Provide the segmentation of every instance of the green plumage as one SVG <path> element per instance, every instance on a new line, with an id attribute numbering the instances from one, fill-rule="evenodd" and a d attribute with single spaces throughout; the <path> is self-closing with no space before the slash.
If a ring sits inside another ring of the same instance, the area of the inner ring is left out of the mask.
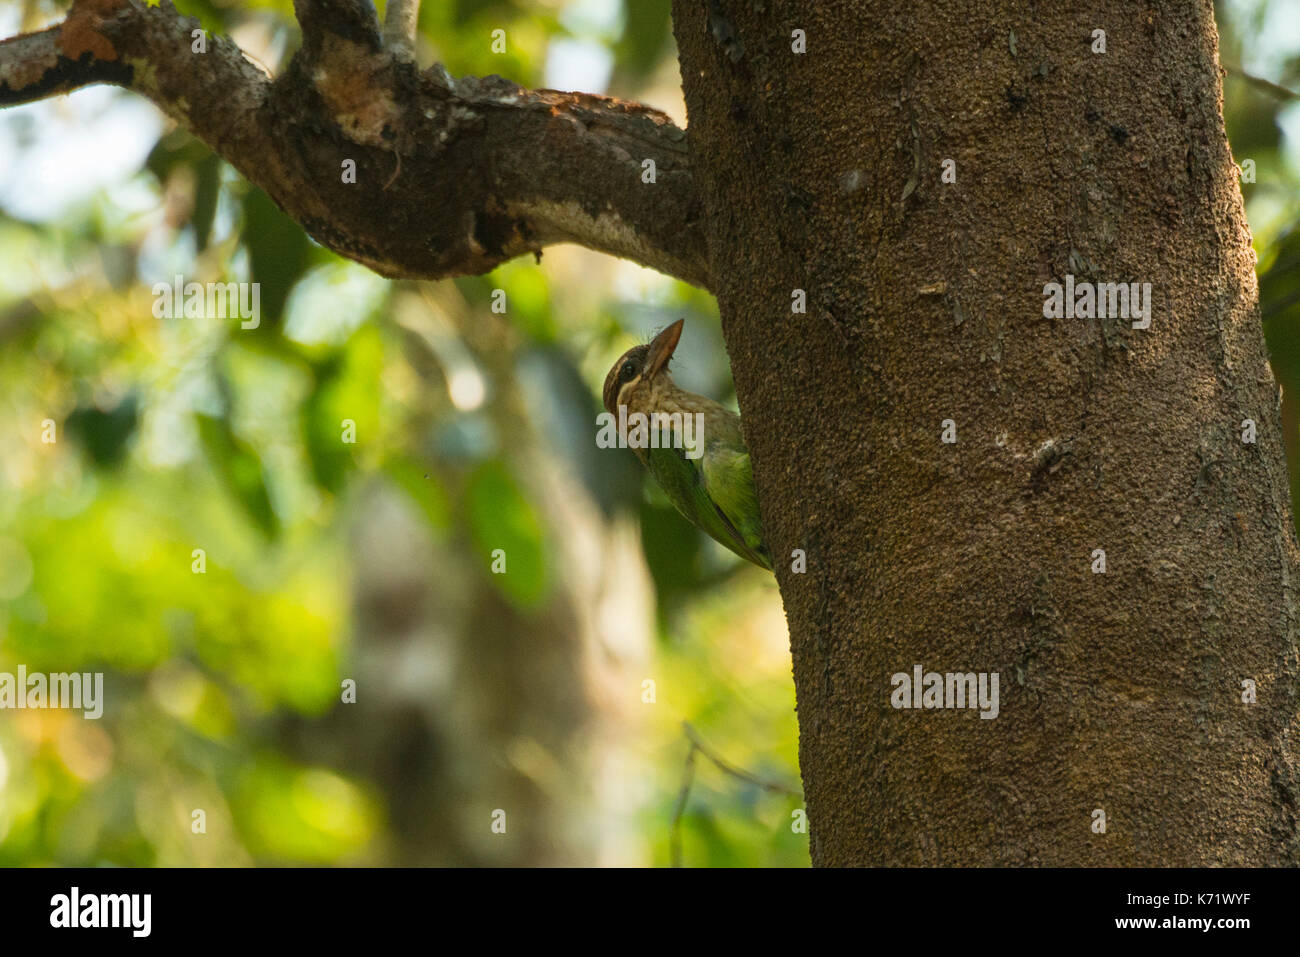
<path id="1" fill-rule="evenodd" d="M 743 558 L 770 570 L 772 566 L 770 553 L 764 542 L 749 454 L 744 442 L 739 416 L 712 400 L 677 388 L 665 368 L 678 342 L 682 324 L 680 319 L 657 337 L 652 343 L 629 350 L 612 368 L 605 382 L 604 401 L 607 410 L 616 415 L 621 404 L 631 413 L 701 416 L 702 430 L 695 438 L 702 443 L 702 456 L 688 458 L 682 435 L 675 435 L 674 447 L 636 448 L 636 452 L 673 504 L 688 520 Z"/>
<path id="2" fill-rule="evenodd" d="M 688 459 L 681 448 L 646 449 L 645 462 L 650 472 L 672 502 L 682 514 L 715 539 L 739 555 L 765 568 L 772 569 L 771 560 L 762 538 L 758 515 L 758 508 L 748 453 L 745 449 L 719 446 L 696 459 Z"/>

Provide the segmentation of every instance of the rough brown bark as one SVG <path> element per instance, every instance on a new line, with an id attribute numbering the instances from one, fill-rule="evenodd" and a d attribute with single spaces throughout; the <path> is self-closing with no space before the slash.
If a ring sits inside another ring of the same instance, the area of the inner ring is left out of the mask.
<path id="1" fill-rule="evenodd" d="M 1296 648 L 1293 585 L 1296 556 L 1273 378 L 1265 360 L 1249 235 L 1222 121 L 1215 27 L 1209 2 L 1130 4 L 768 2 L 677 0 L 674 19 L 715 283 L 773 555 L 807 549 L 807 574 L 777 564 L 790 626 L 814 864 L 1296 864 Z M 1153 322 L 1145 332 L 1119 320 L 1043 319 L 1044 284 L 1070 273 L 1081 280 L 1153 282 Z M 926 670 L 1001 673 L 1001 716 L 891 708 L 892 673 Z M 808 314 L 791 314 L 791 290 L 807 290 Z M 1259 422 L 1258 444 L 1241 442 L 1241 421 Z M 940 183 L 942 159 L 956 159 L 957 183 Z M 958 443 L 940 443 L 942 420 L 955 419 Z M 1258 704 L 1242 704 L 1245 678 L 1259 682 Z M 793 29 L 807 31 L 808 53 L 791 53 Z M 1095 28 L 1107 31 L 1107 53 L 1091 52 Z M 1107 553 L 1107 573 L 1090 570 L 1096 548 Z M 1107 832 L 1093 833 L 1093 810 L 1105 810 Z"/>

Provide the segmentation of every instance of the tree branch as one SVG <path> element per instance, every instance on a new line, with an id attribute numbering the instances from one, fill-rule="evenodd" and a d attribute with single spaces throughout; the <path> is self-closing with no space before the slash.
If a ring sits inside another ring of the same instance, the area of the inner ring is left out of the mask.
<path id="1" fill-rule="evenodd" d="M 690 744 L 684 765 L 682 779 L 670 824 L 670 852 L 671 866 L 677 868 L 682 866 L 682 826 L 695 775 L 695 755 L 701 754 L 723 772 L 747 783 L 767 791 L 802 798 L 803 791 L 778 782 L 762 778 L 725 760 L 705 742 L 689 722 L 682 721 L 684 733 Z"/>
<path id="2" fill-rule="evenodd" d="M 1227 73 L 1238 77 L 1265 93 L 1275 98 L 1283 100 L 1300 99 L 1300 94 L 1286 87 L 1261 77 L 1250 74 L 1240 67 L 1233 64 L 1222 64 Z"/>
<path id="3" fill-rule="evenodd" d="M 49 29 L 0 42 L 0 107 L 30 102 L 98 83 L 112 83 L 145 95 L 267 193 L 320 243 L 389 277 L 434 279 L 487 272 L 510 258 L 565 241 L 631 259 L 707 289 L 710 277 L 685 134 L 661 113 L 637 104 L 586 94 L 524 89 L 497 76 L 452 78 L 439 66 L 419 74 L 412 63 L 384 50 L 369 0 L 295 0 L 305 42 L 281 77 L 271 80 L 224 37 L 207 37 L 207 52 L 194 52 L 195 19 L 180 16 L 168 2 L 151 8 L 139 0 L 76 0 L 65 22 Z M 642 182 L 643 160 L 655 163 L 655 183 Z M 355 162 L 355 183 L 344 182 L 348 160 Z"/>
<path id="4" fill-rule="evenodd" d="M 303 36 L 303 48 L 308 59 L 318 61 L 337 58 L 342 51 L 351 48 L 367 53 L 377 53 L 382 46 L 375 12 L 370 0 L 294 0 L 294 12 Z"/>
<path id="5" fill-rule="evenodd" d="M 389 0 L 385 14 L 383 33 L 384 44 L 394 55 L 407 60 L 415 61 L 415 53 L 418 19 L 420 5 L 419 0 Z"/>

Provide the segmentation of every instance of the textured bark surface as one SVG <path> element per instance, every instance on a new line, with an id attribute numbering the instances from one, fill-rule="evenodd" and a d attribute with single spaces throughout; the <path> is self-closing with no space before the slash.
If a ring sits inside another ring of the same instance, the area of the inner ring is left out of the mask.
<path id="1" fill-rule="evenodd" d="M 1222 122 L 1215 28 L 1209 2 L 1054 4 L 677 1 L 674 17 L 708 247 L 772 554 L 807 550 L 807 574 L 776 568 L 789 617 L 814 864 L 1296 864 L 1294 541 L 1273 378 L 1266 363 L 1248 229 Z M 1001 715 L 891 708 L 891 674 L 925 670 L 1001 673 Z M 1044 283 L 1076 280 L 1152 282 L 1152 324 L 1145 332 L 1122 320 L 1043 319 Z M 1242 419 L 1259 423 L 1258 444 L 1241 442 Z M 807 315 L 791 314 L 793 289 L 807 290 Z M 1242 703 L 1242 679 L 1258 681 L 1258 704 Z M 942 420 L 955 420 L 957 444 L 940 442 Z M 939 182 L 945 158 L 956 160 L 957 183 Z M 791 52 L 792 30 L 807 31 L 807 53 Z M 1107 31 L 1107 53 L 1091 52 L 1095 28 Z M 1107 572 L 1092 573 L 1093 549 L 1105 549 Z M 1094 810 L 1106 812 L 1106 833 L 1093 832 Z"/>

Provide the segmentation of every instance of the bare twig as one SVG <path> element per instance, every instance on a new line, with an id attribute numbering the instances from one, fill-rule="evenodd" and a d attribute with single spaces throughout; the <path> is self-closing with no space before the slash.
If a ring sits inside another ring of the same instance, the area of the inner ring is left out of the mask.
<path id="1" fill-rule="evenodd" d="M 725 773 L 770 792 L 802 797 L 802 791 L 779 782 L 763 779 L 725 760 L 703 741 L 696 730 L 688 722 L 683 722 L 683 727 L 687 737 L 697 749 L 717 767 Z"/>
<path id="2" fill-rule="evenodd" d="M 682 866 L 681 825 L 694 778 L 695 758 L 698 749 L 692 741 L 686 757 L 681 786 L 675 806 L 670 829 L 670 845 L 671 865 L 676 868 Z"/>
<path id="3" fill-rule="evenodd" d="M 696 753 L 701 754 L 724 773 L 769 792 L 802 798 L 802 791 L 779 782 L 764 779 L 731 763 L 716 753 L 700 736 L 690 723 L 683 722 L 683 730 L 690 744 L 683 771 L 682 782 L 674 809 L 670 829 L 670 857 L 673 868 L 682 866 L 682 824 L 694 778 Z"/>
<path id="4" fill-rule="evenodd" d="M 420 5 L 419 0 L 388 0 L 383 31 L 384 44 L 391 54 L 401 59 L 415 61 L 415 56 L 418 19 Z"/>
<path id="5" fill-rule="evenodd" d="M 1263 78 L 1250 74 L 1237 65 L 1223 64 L 1225 71 L 1242 79 L 1269 95 L 1282 100 L 1300 99 L 1300 94 L 1285 87 Z"/>

